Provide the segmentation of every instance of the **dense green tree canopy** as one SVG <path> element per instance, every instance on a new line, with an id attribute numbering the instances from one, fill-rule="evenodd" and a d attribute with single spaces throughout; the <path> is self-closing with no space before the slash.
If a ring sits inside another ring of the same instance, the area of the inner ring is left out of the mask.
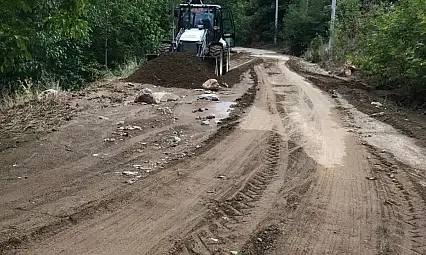
<path id="1" fill-rule="evenodd" d="M 4 0 L 0 13 L 0 90 L 14 90 L 18 84 L 28 82 L 42 84 L 50 80 L 57 82 L 64 88 L 77 88 L 86 82 L 95 79 L 105 67 L 113 69 L 132 59 L 141 60 L 147 52 L 155 51 L 156 45 L 163 39 L 170 39 L 172 19 L 171 11 L 173 6 L 183 1 L 175 0 L 30 0 L 24 1 Z M 324 54 L 329 36 L 333 34 L 333 50 L 332 61 L 343 62 L 349 59 L 361 67 L 366 75 L 381 86 L 396 87 L 403 87 L 412 94 L 425 96 L 426 68 L 426 0 L 377 0 L 373 1 L 359 0 L 338 0 L 336 27 L 332 34 L 329 30 L 331 0 L 280 0 L 278 8 L 279 13 L 278 28 L 278 46 L 284 52 L 298 55 L 306 54 L 314 61 L 329 61 L 330 54 Z M 220 4 L 232 9 L 236 26 L 237 45 L 271 45 L 275 34 L 275 0 L 208 0 L 204 2 Z"/>
<path id="2" fill-rule="evenodd" d="M 113 68 L 125 62 L 131 58 L 142 59 L 147 52 L 153 51 L 158 41 L 165 36 L 165 32 L 170 26 L 170 12 L 166 12 L 165 6 L 170 5 L 170 0 L 32 0 L 24 1 L 6 0 L 4 8 L 0 9 L 0 75 L 2 83 L 0 89 L 5 90 L 24 82 L 41 83 L 51 80 L 58 81 L 63 88 L 75 88 L 97 77 L 103 65 Z"/>

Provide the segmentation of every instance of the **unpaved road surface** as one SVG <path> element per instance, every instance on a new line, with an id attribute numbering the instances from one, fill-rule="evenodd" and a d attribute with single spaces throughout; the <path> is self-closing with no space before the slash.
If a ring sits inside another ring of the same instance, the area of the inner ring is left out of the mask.
<path id="1" fill-rule="evenodd" d="M 424 148 L 395 129 L 360 112 L 339 96 L 332 98 L 286 67 L 287 57 L 268 52 L 242 48 L 265 60 L 243 74 L 241 82 L 221 94 L 225 102 L 217 103 L 196 101 L 197 92 L 181 89 L 172 91 L 183 96 L 182 102 L 167 103 L 168 108 L 125 104 L 82 111 L 71 123 L 63 125 L 54 133 L 1 151 L 0 224 L 3 234 L 1 251 L 5 254 L 276 254 L 426 254 L 426 158 Z M 216 125 L 202 126 L 194 118 L 193 109 L 205 106 L 226 117 L 223 105 L 233 101 L 241 102 L 220 130 Z M 110 137 L 116 128 L 116 122 L 124 118 L 125 122 L 142 127 L 107 146 L 99 140 Z M 130 178 L 121 175 L 122 170 L 133 169 L 135 164 L 143 165 L 137 170 L 144 173 L 133 184 L 123 183 Z M 169 138 L 180 136 L 179 144 Z M 101 87 L 96 93 L 107 93 Z M 248 61 L 240 59 L 238 65 Z"/>

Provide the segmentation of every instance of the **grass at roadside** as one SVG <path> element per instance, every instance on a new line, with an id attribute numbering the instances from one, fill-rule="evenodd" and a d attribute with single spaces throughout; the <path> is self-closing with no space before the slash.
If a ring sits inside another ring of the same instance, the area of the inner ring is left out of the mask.
<path id="1" fill-rule="evenodd" d="M 9 84 L 0 84 L 0 88 L 4 88 L 0 97 L 0 112 L 3 112 L 9 109 L 29 104 L 36 104 L 47 99 L 54 100 L 62 93 L 67 93 L 58 85 L 60 84 L 52 77 L 36 84 L 31 81 L 22 81 L 18 90 L 7 89 Z M 131 75 L 131 74 L 142 64 L 135 59 L 131 59 L 126 63 L 113 70 L 106 70 L 97 82 L 108 80 L 114 80 Z M 84 88 L 90 87 L 92 83 L 88 83 Z"/>

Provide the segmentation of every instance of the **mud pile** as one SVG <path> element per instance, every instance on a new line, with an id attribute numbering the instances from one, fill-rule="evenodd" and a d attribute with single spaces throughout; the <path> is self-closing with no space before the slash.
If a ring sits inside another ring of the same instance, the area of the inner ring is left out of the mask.
<path id="1" fill-rule="evenodd" d="M 218 78 L 214 73 L 213 66 L 207 61 L 202 60 L 192 54 L 186 53 L 166 53 L 148 62 L 137 70 L 137 71 L 125 80 L 128 82 L 144 83 L 167 87 L 172 87 L 192 89 L 201 88 L 201 85 L 207 80 L 212 78 L 216 79 Z"/>

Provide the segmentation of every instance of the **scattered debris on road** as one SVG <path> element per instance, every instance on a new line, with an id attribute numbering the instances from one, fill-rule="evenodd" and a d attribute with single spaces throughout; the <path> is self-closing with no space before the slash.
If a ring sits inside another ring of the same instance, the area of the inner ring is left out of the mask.
<path id="1" fill-rule="evenodd" d="M 153 93 L 154 101 L 159 103 L 161 102 L 165 102 L 176 101 L 180 99 L 180 97 L 172 93 L 166 92 L 155 92 Z"/>
<path id="2" fill-rule="evenodd" d="M 131 180 L 126 180 L 125 183 L 132 184 L 136 182 L 136 180 L 134 179 L 129 179 Z"/>
<path id="3" fill-rule="evenodd" d="M 220 90 L 220 85 L 217 80 L 218 79 L 210 79 L 208 80 L 202 84 L 202 88 L 207 90 L 216 91 Z"/>
<path id="4" fill-rule="evenodd" d="M 372 104 L 370 105 L 373 105 L 377 108 L 379 108 L 383 106 L 380 102 L 376 102 L 374 101 L 370 103 Z"/>
<path id="5" fill-rule="evenodd" d="M 158 104 L 161 102 L 157 99 L 159 98 L 155 98 L 151 89 L 148 88 L 144 88 L 139 95 L 135 98 L 134 102 L 137 103 L 157 104 Z"/>
<path id="6" fill-rule="evenodd" d="M 135 176 L 139 174 L 139 172 L 135 171 L 124 171 L 123 170 L 122 175 L 133 176 Z"/>
<path id="7" fill-rule="evenodd" d="M 369 115 L 373 117 L 376 116 L 382 116 L 386 113 L 384 112 L 380 112 L 376 113 Z"/>
<path id="8" fill-rule="evenodd" d="M 195 109 L 191 112 L 195 113 L 198 112 L 203 112 L 208 110 L 208 108 L 197 108 L 199 109 Z"/>
<path id="9" fill-rule="evenodd" d="M 197 97 L 200 99 L 203 100 L 215 101 L 219 101 L 219 96 L 215 94 L 203 94 Z"/>

